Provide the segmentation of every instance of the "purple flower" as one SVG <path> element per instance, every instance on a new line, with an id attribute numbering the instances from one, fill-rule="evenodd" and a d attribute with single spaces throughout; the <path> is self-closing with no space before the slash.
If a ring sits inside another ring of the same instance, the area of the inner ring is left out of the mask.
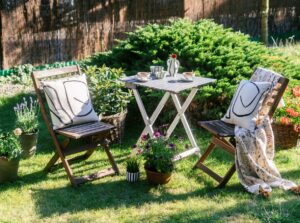
<path id="1" fill-rule="evenodd" d="M 148 135 L 147 134 L 143 134 L 141 137 L 142 141 L 146 141 L 148 139 Z"/>
<path id="2" fill-rule="evenodd" d="M 169 146 L 172 151 L 175 147 L 175 144 L 171 143 L 170 142 Z"/>
<path id="3" fill-rule="evenodd" d="M 161 135 L 159 131 L 157 131 L 154 133 L 154 137 L 159 138 Z"/>
<path id="4" fill-rule="evenodd" d="M 137 145 L 135 143 L 132 147 L 133 149 L 137 148 Z"/>

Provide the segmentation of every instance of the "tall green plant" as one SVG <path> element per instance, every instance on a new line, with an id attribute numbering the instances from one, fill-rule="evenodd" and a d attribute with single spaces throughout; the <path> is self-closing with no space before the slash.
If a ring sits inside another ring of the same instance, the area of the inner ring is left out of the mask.
<path id="1" fill-rule="evenodd" d="M 87 76 L 91 93 L 92 100 L 94 109 L 98 114 L 107 115 L 111 115 L 122 112 L 126 109 L 131 97 L 131 92 L 124 88 L 124 83 L 120 79 L 123 75 L 122 69 L 111 69 L 105 66 L 100 67 L 92 66 L 87 66 L 84 70 Z"/>
<path id="2" fill-rule="evenodd" d="M 210 20 L 201 20 L 194 23 L 190 21 L 181 19 L 172 21 L 166 25 L 150 24 L 144 27 L 140 27 L 135 31 L 128 34 L 128 38 L 118 42 L 120 43 L 109 52 L 103 53 L 99 53 L 84 61 L 85 64 L 101 65 L 105 64 L 111 67 L 121 67 L 125 69 L 126 74 L 131 75 L 136 74 L 137 71 L 148 71 L 150 65 L 154 64 L 166 66 L 166 61 L 171 53 L 176 53 L 181 64 L 181 71 L 195 71 L 197 75 L 214 78 L 218 80 L 213 87 L 212 85 L 203 87 L 196 97 L 199 109 L 199 114 L 204 114 L 208 118 L 215 118 L 224 114 L 227 109 L 236 86 L 243 79 L 248 79 L 258 66 L 269 68 L 293 78 L 300 80 L 300 67 L 290 62 L 285 58 L 278 54 L 273 52 L 259 42 L 254 42 L 250 40 L 249 36 L 238 32 L 234 32 L 230 29 L 226 29 Z M 162 96 L 154 91 L 152 96 Z M 157 97 L 153 97 L 153 102 L 157 101 Z"/>

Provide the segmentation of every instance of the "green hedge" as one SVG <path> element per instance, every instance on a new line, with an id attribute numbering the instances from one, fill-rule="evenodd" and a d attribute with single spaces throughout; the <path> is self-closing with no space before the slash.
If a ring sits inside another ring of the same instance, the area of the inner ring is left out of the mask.
<path id="1" fill-rule="evenodd" d="M 154 64 L 166 66 L 166 61 L 172 53 L 176 53 L 181 63 L 181 71 L 195 71 L 198 75 L 208 77 L 215 78 L 218 80 L 215 85 L 203 87 L 197 95 L 197 102 L 201 110 L 199 113 L 205 114 L 206 118 L 214 118 L 219 117 L 225 112 L 227 108 L 236 86 L 243 79 L 249 79 L 255 68 L 259 66 L 270 68 L 287 76 L 293 78 L 300 80 L 300 67 L 293 64 L 280 55 L 275 53 L 261 44 L 250 40 L 249 36 L 238 32 L 233 32 L 232 29 L 226 29 L 210 20 L 203 20 L 194 23 L 187 20 L 180 19 L 172 21 L 167 25 L 152 24 L 139 28 L 135 31 L 128 34 L 128 38 L 124 40 L 120 41 L 118 45 L 108 52 L 96 54 L 82 62 L 86 65 L 96 65 L 101 66 L 105 64 L 110 67 L 121 68 L 125 69 L 126 75 L 132 75 L 139 71 L 148 71 L 150 65 Z M 154 91 L 152 96 L 159 96 Z M 152 97 L 154 103 L 157 99 Z"/>

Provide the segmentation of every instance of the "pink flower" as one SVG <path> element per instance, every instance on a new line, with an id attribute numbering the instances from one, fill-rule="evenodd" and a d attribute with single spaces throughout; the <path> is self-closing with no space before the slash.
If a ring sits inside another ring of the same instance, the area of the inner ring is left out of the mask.
<path id="1" fill-rule="evenodd" d="M 159 138 L 161 135 L 159 131 L 157 131 L 154 133 L 154 137 Z"/>

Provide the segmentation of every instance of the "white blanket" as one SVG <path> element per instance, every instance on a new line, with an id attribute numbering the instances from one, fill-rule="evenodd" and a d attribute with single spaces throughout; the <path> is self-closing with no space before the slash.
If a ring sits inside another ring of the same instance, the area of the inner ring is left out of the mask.
<path id="1" fill-rule="evenodd" d="M 244 187 L 251 193 L 258 193 L 262 190 L 264 191 L 271 192 L 272 191 L 271 187 L 277 187 L 287 190 L 298 185 L 290 181 L 281 178 L 281 176 L 273 161 L 275 149 L 274 148 L 274 138 L 270 120 L 266 117 L 259 126 L 252 132 L 237 126 L 235 127 L 236 149 L 236 153 L 235 162 L 239 180 Z"/>

